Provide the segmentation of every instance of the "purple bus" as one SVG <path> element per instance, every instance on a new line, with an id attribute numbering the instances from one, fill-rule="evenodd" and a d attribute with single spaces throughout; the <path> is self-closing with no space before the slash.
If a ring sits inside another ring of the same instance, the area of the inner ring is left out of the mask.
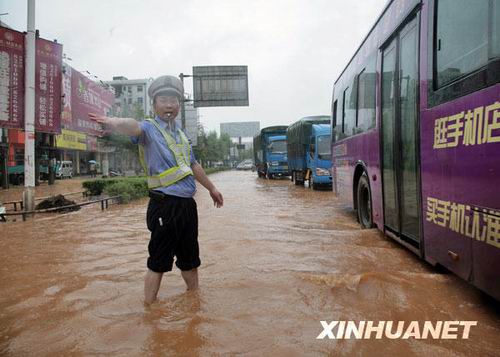
<path id="1" fill-rule="evenodd" d="M 376 227 L 433 265 L 440 264 L 500 301 L 500 0 L 392 0 L 386 7 L 334 85 L 332 105 L 332 155 L 333 189 L 339 197 L 352 202 L 363 228 Z"/>

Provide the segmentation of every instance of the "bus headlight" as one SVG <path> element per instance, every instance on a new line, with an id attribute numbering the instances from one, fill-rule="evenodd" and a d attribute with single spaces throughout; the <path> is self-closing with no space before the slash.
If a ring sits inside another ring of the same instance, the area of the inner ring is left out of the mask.
<path id="1" fill-rule="evenodd" d="M 330 171 L 328 169 L 320 168 L 316 168 L 316 175 L 319 176 L 328 176 L 330 175 Z"/>

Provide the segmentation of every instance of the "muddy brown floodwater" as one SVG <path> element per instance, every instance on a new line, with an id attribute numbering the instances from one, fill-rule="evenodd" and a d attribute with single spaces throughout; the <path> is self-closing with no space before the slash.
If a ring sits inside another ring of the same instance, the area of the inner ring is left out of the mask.
<path id="1" fill-rule="evenodd" d="M 135 356 L 188 356 L 239 355 L 258 356 L 353 355 L 498 356 L 500 349 L 500 319 L 497 304 L 453 275 L 440 273 L 376 230 L 360 230 L 351 210 L 336 199 L 331 192 L 318 192 L 295 186 L 286 180 L 269 181 L 258 179 L 252 172 L 225 172 L 210 176 L 226 198 L 223 209 L 215 209 L 206 191 L 202 187 L 196 195 L 200 219 L 200 242 L 201 248 L 200 289 L 198 293 L 187 293 L 178 269 L 166 275 L 159 293 L 159 302 L 146 309 L 143 304 L 143 281 L 149 235 L 145 225 L 146 199 L 125 205 L 114 205 L 104 212 L 94 205 L 73 213 L 40 217 L 24 222 L 0 223 L 0 356 L 85 356 L 90 355 Z M 316 340 L 322 330 L 320 320 L 368 320 L 421 321 L 456 320 L 479 321 L 467 340 L 375 340 Z M 58 184 L 63 191 L 79 190 L 68 182 Z M 37 194 L 44 194 L 44 187 Z"/>

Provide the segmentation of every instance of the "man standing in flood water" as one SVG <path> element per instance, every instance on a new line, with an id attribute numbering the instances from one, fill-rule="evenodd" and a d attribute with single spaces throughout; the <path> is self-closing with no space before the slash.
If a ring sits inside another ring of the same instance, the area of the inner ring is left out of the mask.
<path id="1" fill-rule="evenodd" d="M 184 95 L 182 83 L 178 78 L 171 76 L 161 76 L 152 83 L 148 91 L 149 97 L 153 99 L 155 118 L 139 122 L 131 118 L 112 118 L 89 113 L 90 119 L 102 124 L 109 129 L 132 137 L 132 141 L 139 145 L 141 160 L 146 167 L 150 199 L 147 212 L 147 225 L 152 235 L 148 246 L 149 256 L 147 263 L 148 270 L 145 279 L 145 303 L 150 304 L 156 300 L 162 277 L 164 273 L 172 270 L 174 258 L 189 291 L 198 288 L 198 278 L 197 269 L 201 263 L 199 256 L 197 207 L 193 196 L 196 190 L 195 179 L 208 190 L 216 207 L 223 207 L 223 197 L 207 176 L 201 166 L 196 160 L 187 138 L 175 122 L 180 109 L 180 103 Z"/>

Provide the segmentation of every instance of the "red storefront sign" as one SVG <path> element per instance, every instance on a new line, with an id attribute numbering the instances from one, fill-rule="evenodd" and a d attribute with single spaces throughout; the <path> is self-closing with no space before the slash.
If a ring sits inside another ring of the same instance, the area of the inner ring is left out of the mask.
<path id="1" fill-rule="evenodd" d="M 55 133 L 61 133 L 61 96 L 62 74 L 62 45 L 39 38 L 36 41 L 35 87 L 35 129 L 38 132 Z"/>
<path id="2" fill-rule="evenodd" d="M 24 123 L 25 69 L 24 65 L 25 49 L 25 34 L 0 26 L 0 127 L 24 129 Z M 39 132 L 60 133 L 61 129 L 61 87 L 62 45 L 39 38 L 36 41 L 35 72 L 35 130 Z"/>
<path id="3" fill-rule="evenodd" d="M 2 27 L 0 27 L 0 127 L 13 128 L 24 128 L 24 34 L 19 32 Z"/>
<path id="4" fill-rule="evenodd" d="M 88 119 L 88 114 L 93 113 L 105 115 L 110 115 L 114 101 L 114 94 L 110 91 L 95 83 L 79 72 L 73 69 L 70 72 L 71 78 L 71 102 L 70 115 L 71 119 L 65 122 L 65 127 L 72 130 L 86 133 L 95 136 L 101 136 L 100 129 L 100 125 Z M 67 71 L 65 75 L 69 72 Z"/>

